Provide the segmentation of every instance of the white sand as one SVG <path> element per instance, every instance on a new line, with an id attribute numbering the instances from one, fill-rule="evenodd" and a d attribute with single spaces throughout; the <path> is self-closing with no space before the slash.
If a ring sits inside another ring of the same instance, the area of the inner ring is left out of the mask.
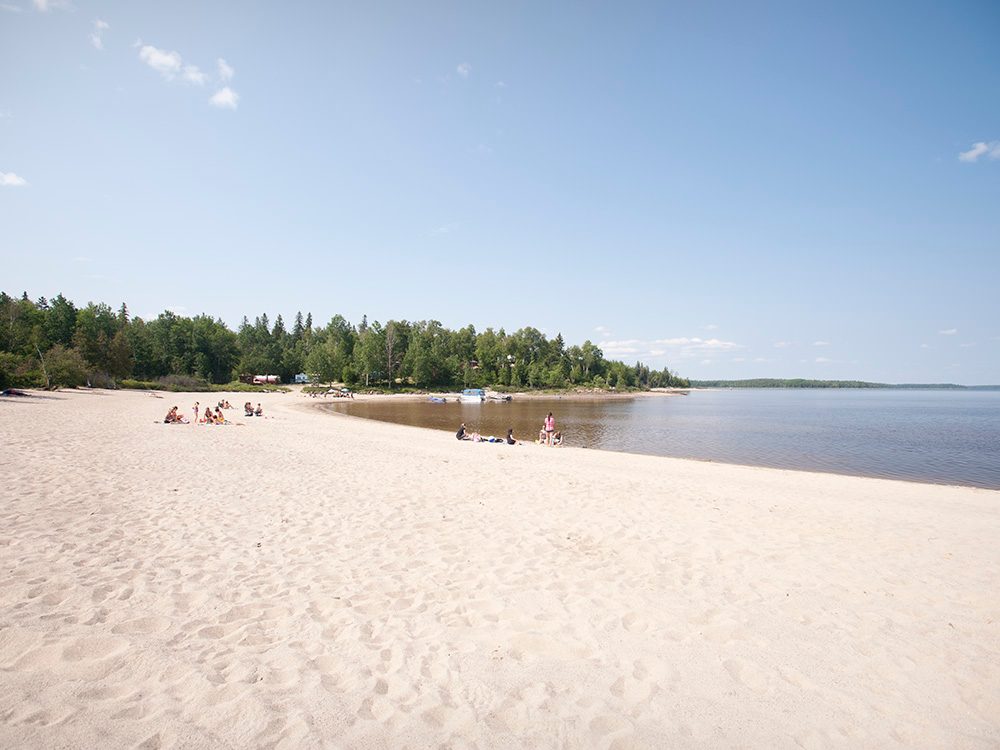
<path id="1" fill-rule="evenodd" d="M 298 393 L 261 397 L 269 417 L 233 427 L 166 426 L 159 422 L 168 407 L 220 396 L 91 392 L 0 402 L 0 748 L 495 747 L 854 747 L 995 748 L 1000 746 L 1000 493 L 588 451 L 458 443 L 451 435 L 319 413 Z"/>

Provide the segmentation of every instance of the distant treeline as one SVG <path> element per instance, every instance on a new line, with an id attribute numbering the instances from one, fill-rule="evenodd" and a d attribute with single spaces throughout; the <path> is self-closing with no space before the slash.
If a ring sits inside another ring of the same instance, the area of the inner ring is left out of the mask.
<path id="1" fill-rule="evenodd" d="M 955 384 L 893 384 L 859 381 L 792 379 L 749 379 L 745 380 L 690 380 L 691 387 L 714 388 L 804 388 L 887 389 L 908 389 L 967 390 L 1000 390 L 1000 386 L 993 385 L 975 386 L 966 386 Z"/>
<path id="2" fill-rule="evenodd" d="M 272 324 L 265 313 L 251 321 L 244 317 L 238 331 L 232 331 L 220 320 L 203 315 L 187 318 L 168 311 L 149 321 L 131 316 L 124 303 L 116 312 L 107 305 L 90 303 L 80 309 L 62 295 L 31 301 L 25 293 L 19 299 L 0 292 L 0 387 L 78 386 L 88 383 L 110 387 L 131 379 L 145 382 L 182 376 L 210 384 L 235 382 L 241 374 L 278 374 L 286 384 L 299 372 L 318 376 L 322 381 L 391 388 L 402 386 L 448 388 L 497 386 L 504 389 L 586 387 L 619 389 L 688 386 L 688 381 L 665 368 L 657 372 L 639 362 L 633 365 L 605 359 L 600 348 L 588 340 L 580 346 L 566 346 L 561 334 L 551 339 L 530 326 L 509 334 L 489 328 L 478 334 L 472 325 L 453 331 L 434 321 L 362 321 L 355 326 L 338 314 L 324 326 L 314 326 L 311 314 L 298 313 L 289 328 L 279 314 Z"/>

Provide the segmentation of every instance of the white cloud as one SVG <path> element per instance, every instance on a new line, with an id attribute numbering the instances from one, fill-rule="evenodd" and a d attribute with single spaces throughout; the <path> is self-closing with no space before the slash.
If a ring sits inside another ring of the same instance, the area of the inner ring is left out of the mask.
<path id="1" fill-rule="evenodd" d="M 169 80 L 181 71 L 182 67 L 182 59 L 179 53 L 172 51 L 168 52 L 149 45 L 142 45 L 139 51 L 139 56 L 140 60 L 161 74 Z"/>
<path id="2" fill-rule="evenodd" d="M 217 58 L 217 66 L 218 76 L 221 81 L 225 83 L 231 80 L 235 73 L 234 69 L 222 58 Z"/>
<path id="3" fill-rule="evenodd" d="M 996 141 L 984 142 L 980 141 L 973 144 L 969 150 L 959 153 L 958 160 L 969 163 L 976 163 L 980 157 L 985 156 L 992 160 L 1000 159 L 1000 141 Z"/>
<path id="4" fill-rule="evenodd" d="M 220 108 L 237 109 L 239 98 L 239 94 L 227 86 L 215 93 L 210 99 L 210 103 L 214 106 Z"/>
<path id="5" fill-rule="evenodd" d="M 702 326 L 706 330 L 713 331 L 718 329 L 720 327 L 716 324 L 712 323 Z"/>
<path id="6" fill-rule="evenodd" d="M 90 36 L 91 43 L 96 50 L 104 50 L 103 39 L 103 33 L 110 28 L 109 24 L 101 19 L 97 19 L 93 23 L 94 30 Z"/>
<path id="7" fill-rule="evenodd" d="M 737 363 L 741 363 L 746 361 L 746 357 L 736 357 L 732 359 L 732 362 Z"/>
<path id="8" fill-rule="evenodd" d="M 597 343 L 608 357 L 615 358 L 627 357 L 648 358 L 661 358 L 665 356 L 670 358 L 691 359 L 713 353 L 737 350 L 745 347 L 738 343 L 716 339 L 703 339 L 699 337 L 675 337 L 653 340 L 628 339 L 618 340 L 602 340 Z"/>
<path id="9" fill-rule="evenodd" d="M 959 332 L 957 328 L 953 328 L 951 329 L 947 329 L 939 331 L 939 335 L 946 335 L 948 336 L 955 335 Z"/>
<path id="10" fill-rule="evenodd" d="M 931 348 L 930 345 L 926 344 L 927 343 L 922 343 L 920 346 L 920 348 L 925 349 L 929 349 Z"/>
<path id="11" fill-rule="evenodd" d="M 184 67 L 183 78 L 190 83 L 197 85 L 203 85 L 207 79 L 207 75 L 200 71 L 198 67 L 194 65 L 187 65 Z"/>
<path id="12" fill-rule="evenodd" d="M 720 340 L 716 338 L 706 339 L 702 339 L 698 337 L 676 337 L 678 338 L 660 339 L 655 340 L 654 343 L 666 346 L 679 347 L 690 350 L 695 350 L 704 351 L 708 350 L 717 351 L 738 349 L 743 347 L 742 345 L 732 342 Z"/>
<path id="13" fill-rule="evenodd" d="M 829 342 L 821 340 L 818 340 L 813 342 L 813 346 L 817 347 L 821 347 L 830 346 Z"/>
<path id="14" fill-rule="evenodd" d="M 23 178 L 12 172 L 0 172 L 0 186 L 15 187 L 25 186 L 28 182 Z"/>
<path id="15" fill-rule="evenodd" d="M 752 361 L 760 363 L 772 361 L 770 359 L 762 357 L 757 357 Z"/>
<path id="16" fill-rule="evenodd" d="M 458 228 L 458 223 L 452 222 L 441 225 L 431 231 L 431 236 L 444 235 L 449 234 Z"/>
<path id="17" fill-rule="evenodd" d="M 459 64 L 456 68 L 457 73 L 464 78 L 468 78 L 472 70 L 472 65 L 466 62 L 464 62 Z"/>
<path id="18" fill-rule="evenodd" d="M 184 81 L 196 85 L 203 85 L 208 77 L 195 65 L 189 64 L 185 65 L 179 52 L 162 50 L 151 45 L 141 45 L 141 41 L 136 43 L 140 45 L 139 54 L 140 60 L 161 74 L 167 80 L 171 80 L 180 75 Z"/>
<path id="19" fill-rule="evenodd" d="M 971 348 L 977 346 L 976 342 L 966 342 L 960 344 L 961 349 L 962 348 Z"/>
<path id="20" fill-rule="evenodd" d="M 594 332 L 595 332 L 602 336 L 607 336 L 611 334 L 611 331 L 609 327 L 603 325 L 599 325 L 594 328 Z"/>
<path id="21" fill-rule="evenodd" d="M 507 84 L 502 80 L 500 80 L 495 83 L 495 87 L 499 89 L 503 89 L 507 88 Z"/>
<path id="22" fill-rule="evenodd" d="M 773 348 L 787 348 L 793 345 L 792 343 L 787 341 L 778 341 L 773 344 Z"/>
<path id="23" fill-rule="evenodd" d="M 815 363 L 819 363 L 820 364 L 824 363 L 828 363 L 832 361 L 831 359 L 824 357 L 818 357 L 815 359 Z"/>
<path id="24" fill-rule="evenodd" d="M 24 10 L 19 6 L 17 6 L 5 3 L 0 3 L 0 9 L 8 12 L 15 13 L 20 13 Z"/>

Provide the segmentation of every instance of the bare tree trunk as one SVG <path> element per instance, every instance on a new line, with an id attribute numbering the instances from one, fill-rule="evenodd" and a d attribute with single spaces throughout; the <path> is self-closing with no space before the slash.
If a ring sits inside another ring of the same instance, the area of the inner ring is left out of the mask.
<path id="1" fill-rule="evenodd" d="M 43 372 L 43 376 L 45 377 L 46 387 L 47 391 L 50 387 L 50 381 L 44 361 L 44 358 L 38 345 L 36 343 L 35 347 L 39 357 L 42 366 Z"/>

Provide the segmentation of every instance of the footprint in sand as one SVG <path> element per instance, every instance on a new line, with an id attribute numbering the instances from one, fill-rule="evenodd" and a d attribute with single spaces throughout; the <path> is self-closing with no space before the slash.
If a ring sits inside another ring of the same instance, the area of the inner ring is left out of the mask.
<path id="1" fill-rule="evenodd" d="M 759 668 L 752 664 L 738 659 L 729 659 L 722 664 L 733 680 L 753 691 L 757 693 L 762 693 L 766 691 L 769 685 L 767 677 Z"/>
<path id="2" fill-rule="evenodd" d="M 115 634 L 150 634 L 165 631 L 170 627 L 171 622 L 168 618 L 162 617 L 149 616 L 135 619 L 121 623 L 113 627 L 111 632 Z"/>

